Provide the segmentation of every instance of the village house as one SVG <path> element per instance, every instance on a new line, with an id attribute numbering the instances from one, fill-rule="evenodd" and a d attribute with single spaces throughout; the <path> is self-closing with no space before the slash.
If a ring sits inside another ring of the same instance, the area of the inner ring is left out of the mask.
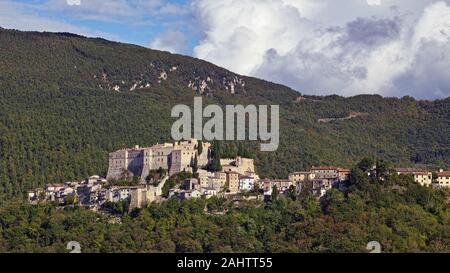
<path id="1" fill-rule="evenodd" d="M 213 177 L 210 177 L 209 180 L 208 185 L 206 187 L 212 188 L 216 190 L 217 191 L 221 191 L 225 188 L 226 182 L 224 183 L 221 179 Z"/>
<path id="2" fill-rule="evenodd" d="M 324 179 L 335 179 L 341 181 L 345 181 L 349 179 L 350 171 L 349 169 L 342 168 L 338 167 L 328 166 L 321 166 L 317 167 L 313 166 L 311 169 L 311 173 L 315 174 L 315 178 Z"/>
<path id="3" fill-rule="evenodd" d="M 444 171 L 441 169 L 437 174 L 437 179 L 436 181 L 438 186 L 441 187 L 446 188 L 450 188 L 450 171 Z"/>
<path id="4" fill-rule="evenodd" d="M 199 198 L 203 195 L 202 194 L 199 190 L 184 190 L 186 191 L 181 191 L 179 198 L 182 200 L 186 200 L 194 198 Z"/>
<path id="5" fill-rule="evenodd" d="M 220 191 L 225 187 L 227 180 L 227 178 L 226 173 L 222 172 L 218 172 L 212 173 L 214 172 L 208 172 L 204 170 L 199 170 L 199 174 L 198 178 L 200 187 L 203 188 L 213 188 L 218 191 Z"/>
<path id="6" fill-rule="evenodd" d="M 113 186 L 107 190 L 106 197 L 106 201 L 113 202 L 118 202 L 128 200 L 132 199 L 131 198 L 131 192 L 134 190 L 139 188 L 139 186 L 123 186 L 117 187 L 119 186 Z M 98 191 L 93 191 L 96 192 Z"/>
<path id="7" fill-rule="evenodd" d="M 101 177 L 97 175 L 92 175 L 94 176 L 91 176 L 84 181 L 86 184 L 90 185 L 99 184 L 103 184 L 107 183 L 107 180 L 105 178 L 101 178 Z M 77 183 L 76 181 L 75 183 Z"/>
<path id="8" fill-rule="evenodd" d="M 419 184 L 423 186 L 431 187 L 433 182 L 432 174 L 431 172 L 419 169 L 409 168 L 394 168 L 395 172 L 399 175 L 401 174 L 406 175 L 411 175 L 414 177 L 414 181 Z"/>
<path id="9" fill-rule="evenodd" d="M 54 201 L 56 201 L 56 195 L 60 190 L 64 188 L 64 185 L 62 184 L 48 184 L 45 188 L 45 200 Z"/>
<path id="10" fill-rule="evenodd" d="M 315 173 L 306 171 L 304 172 L 296 172 L 289 174 L 289 180 L 295 183 L 302 182 L 309 180 L 309 181 L 314 179 L 316 177 Z"/>
<path id="11" fill-rule="evenodd" d="M 291 181 L 287 179 L 264 179 L 259 181 L 260 188 L 264 189 L 264 192 L 271 192 L 274 186 L 276 186 L 280 193 L 284 193 L 287 190 L 292 186 L 295 184 Z"/>
<path id="12" fill-rule="evenodd" d="M 217 196 L 218 193 L 216 189 L 212 188 L 203 188 L 202 191 L 203 196 L 207 199 L 208 199 L 214 196 Z"/>
<path id="13" fill-rule="evenodd" d="M 198 179 L 194 178 L 188 178 L 190 179 L 185 179 L 183 182 L 183 188 L 186 190 L 199 190 L 201 189 L 201 185 L 199 184 Z"/>
<path id="14" fill-rule="evenodd" d="M 171 189 L 169 192 L 169 198 L 177 198 L 181 200 L 186 200 L 194 198 L 199 198 L 203 195 L 202 194 L 199 190 L 185 190 L 175 189 Z"/>
<path id="15" fill-rule="evenodd" d="M 247 176 L 240 176 L 239 179 L 239 191 L 250 191 L 254 189 L 255 184 L 255 180 L 253 177 Z"/>
<path id="16" fill-rule="evenodd" d="M 45 195 L 44 190 L 45 189 L 39 188 L 36 189 L 31 191 L 28 191 L 28 202 L 34 204 L 36 204 L 40 199 L 41 195 Z"/>
<path id="17" fill-rule="evenodd" d="M 200 169 L 197 171 L 198 175 L 198 179 L 201 186 L 205 188 L 210 186 L 210 178 L 215 177 L 215 173 L 207 171 L 207 170 Z M 226 181 L 226 178 L 225 179 Z"/>
<path id="18" fill-rule="evenodd" d="M 236 172 L 226 172 L 227 178 L 226 183 L 228 187 L 229 192 L 232 193 L 237 193 L 239 190 L 239 178 L 240 174 Z"/>
<path id="19" fill-rule="evenodd" d="M 237 173 L 241 175 L 251 176 L 256 174 L 255 173 L 254 160 L 249 158 L 243 158 L 238 156 L 234 159 L 220 159 L 220 164 L 222 167 L 222 171 L 224 172 L 233 173 Z"/>
<path id="20" fill-rule="evenodd" d="M 214 178 L 218 179 L 222 185 L 222 187 L 225 187 L 225 185 L 227 181 L 227 173 L 223 172 L 215 172 L 214 174 Z"/>
<path id="21" fill-rule="evenodd" d="M 312 181 L 312 191 L 313 195 L 319 198 L 323 197 L 326 193 L 329 190 L 333 188 L 333 186 L 334 186 L 332 181 L 328 179 L 315 179 L 313 180 Z"/>
<path id="22" fill-rule="evenodd" d="M 56 192 L 55 197 L 59 199 L 63 199 L 68 196 L 74 195 L 75 191 L 73 188 L 69 187 L 65 187 Z"/>

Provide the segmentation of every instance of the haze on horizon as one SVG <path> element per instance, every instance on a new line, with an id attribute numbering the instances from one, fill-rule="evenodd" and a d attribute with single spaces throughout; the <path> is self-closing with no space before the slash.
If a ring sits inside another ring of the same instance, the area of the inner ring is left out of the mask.
<path id="1" fill-rule="evenodd" d="M 316 95 L 337 94 L 345 96 L 360 94 L 376 94 L 401 97 L 407 95 L 420 99 L 446 98 L 450 96 L 450 15 L 450 0 L 417 0 L 413 1 L 401 0 L 223 0 L 109 0 L 5 0 L 0 2 L 0 27 L 15 29 L 74 33 L 92 37 L 99 37 L 197 57 L 211 62 L 238 73 L 261 78 L 287 85 L 306 94 Z"/>

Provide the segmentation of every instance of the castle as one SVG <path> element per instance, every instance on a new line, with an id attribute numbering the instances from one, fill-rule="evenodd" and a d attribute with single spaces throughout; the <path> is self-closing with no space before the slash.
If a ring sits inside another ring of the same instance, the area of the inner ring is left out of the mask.
<path id="1" fill-rule="evenodd" d="M 207 166 L 210 160 L 209 151 L 210 143 L 202 142 L 201 154 L 198 153 L 199 149 L 198 145 L 201 143 L 195 139 L 173 143 L 156 144 L 150 147 L 144 147 L 135 146 L 134 148 L 118 150 L 109 154 L 109 166 L 107 176 L 107 180 L 119 180 L 127 177 L 134 176 L 140 177 L 140 181 L 144 182 L 151 170 L 156 170 L 160 169 L 168 170 L 170 176 L 171 175 L 184 171 L 192 172 L 195 156 L 197 156 L 198 167 Z"/>

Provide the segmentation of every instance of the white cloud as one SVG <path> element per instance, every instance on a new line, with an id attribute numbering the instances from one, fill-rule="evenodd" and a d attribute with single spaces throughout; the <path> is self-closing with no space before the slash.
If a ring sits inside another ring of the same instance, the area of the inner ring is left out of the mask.
<path id="1" fill-rule="evenodd" d="M 185 53 L 187 46 L 187 39 L 183 33 L 179 31 L 176 31 L 170 30 L 165 32 L 164 32 L 154 38 L 154 40 L 150 43 L 150 47 L 154 49 L 168 51 L 172 53 Z"/>
<path id="2" fill-rule="evenodd" d="M 240 73 L 260 77 L 285 84 L 309 94 L 326 94 L 335 93 L 345 95 L 353 95 L 361 93 L 373 93 L 402 96 L 407 94 L 422 98 L 431 98 L 450 96 L 450 83 L 445 74 L 449 72 L 445 51 L 449 47 L 450 23 L 450 7 L 443 1 L 418 0 L 413 3 L 405 0 L 359 1 L 303 0 L 302 1 L 286 0 L 226 0 L 222 1 L 208 0 L 194 0 L 192 8 L 204 36 L 194 51 L 195 56 L 202 58 Z M 430 63 L 429 58 L 436 60 Z"/>
<path id="3" fill-rule="evenodd" d="M 82 5 L 81 4 L 81 0 L 66 0 L 67 4 L 71 6 L 77 5 L 76 6 Z"/>
<path id="4" fill-rule="evenodd" d="M 47 0 L 41 5 L 34 5 L 33 8 L 43 11 L 47 11 L 63 13 L 72 18 L 76 18 L 82 20 L 92 20 L 108 22 L 113 22 L 131 25 L 139 25 L 146 24 L 150 25 L 159 19 L 164 19 L 164 16 L 177 15 L 181 16 L 187 12 L 182 5 L 173 4 L 158 0 L 91 0 L 87 1 L 77 0 Z"/>
<path id="5" fill-rule="evenodd" d="M 381 0 L 367 0 L 367 4 L 370 6 L 380 6 L 382 4 Z"/>
<path id="6" fill-rule="evenodd" d="M 298 8 L 292 5 L 286 0 L 258 0 L 257 2 L 249 0 L 227 0 L 223 1 L 206 0 L 202 1 L 194 1 L 192 7 L 205 34 L 205 38 L 201 42 L 194 50 L 194 54 L 198 57 L 212 61 L 240 73 L 248 74 L 256 68 L 263 60 L 266 51 L 270 48 L 276 49 L 279 53 L 284 54 L 293 49 L 297 44 L 300 37 L 307 36 L 311 29 L 310 22 L 301 16 Z"/>
<path id="7" fill-rule="evenodd" d="M 115 35 L 83 27 L 78 26 L 58 20 L 37 15 L 30 7 L 28 4 L 15 2 L 9 0 L 0 1 L 0 26 L 4 28 L 21 30 L 24 31 L 38 31 L 61 32 L 69 32 L 91 37 L 102 37 L 107 39 L 118 40 L 118 39 Z"/>

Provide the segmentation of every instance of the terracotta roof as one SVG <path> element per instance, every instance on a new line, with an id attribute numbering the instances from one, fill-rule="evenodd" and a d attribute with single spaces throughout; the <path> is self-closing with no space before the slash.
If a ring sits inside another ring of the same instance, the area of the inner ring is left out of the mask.
<path id="1" fill-rule="evenodd" d="M 255 179 L 253 177 L 247 176 L 240 176 L 239 179 Z"/>
<path id="2" fill-rule="evenodd" d="M 45 186 L 50 187 L 64 187 L 64 184 L 48 184 Z"/>
<path id="3" fill-rule="evenodd" d="M 394 170 L 399 173 L 413 174 L 416 175 L 427 175 L 430 173 L 427 171 L 422 169 L 408 168 L 395 168 Z"/>
<path id="4" fill-rule="evenodd" d="M 339 168 L 332 166 L 312 166 L 311 170 L 335 170 Z"/>
<path id="5" fill-rule="evenodd" d="M 397 172 L 411 173 L 416 172 L 423 172 L 425 171 L 421 169 L 411 168 L 395 168 L 394 170 Z"/>
<path id="6" fill-rule="evenodd" d="M 289 175 L 305 174 L 311 174 L 311 172 L 307 171 L 301 171 L 297 172 L 294 172 Z"/>
<path id="7" fill-rule="evenodd" d="M 342 172 L 346 171 L 350 171 L 350 170 L 343 168 L 332 166 L 313 166 L 312 168 L 311 166 L 311 171 L 316 170 L 334 170 Z"/>
<path id="8" fill-rule="evenodd" d="M 292 181 L 287 179 L 265 179 L 267 180 L 262 180 L 263 182 L 278 183 L 292 183 Z"/>
<path id="9" fill-rule="evenodd" d="M 419 172 L 414 172 L 415 175 L 428 175 L 432 173 L 430 173 L 425 171 L 421 171 Z"/>
<path id="10" fill-rule="evenodd" d="M 450 171 L 446 171 L 438 173 L 437 172 L 437 176 L 440 177 L 450 177 Z"/>

